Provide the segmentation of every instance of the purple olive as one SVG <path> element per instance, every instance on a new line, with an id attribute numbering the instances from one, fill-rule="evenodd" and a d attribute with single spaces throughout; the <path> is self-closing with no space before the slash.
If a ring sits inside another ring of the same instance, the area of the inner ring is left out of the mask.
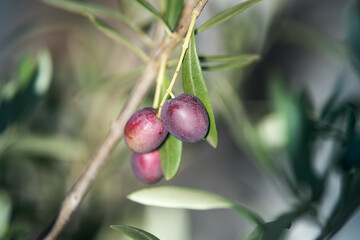
<path id="1" fill-rule="evenodd" d="M 154 151 L 146 153 L 139 153 L 133 152 L 131 159 L 131 166 L 134 173 L 137 178 L 141 181 L 148 184 L 152 184 L 157 182 L 160 181 L 163 175 L 161 167 L 161 163 L 159 151 L 158 150 L 154 150 Z"/>
<path id="2" fill-rule="evenodd" d="M 180 140 L 186 142 L 196 142 L 204 138 L 208 132 L 209 126 L 209 120 L 207 112 L 205 108 L 199 99 L 192 95 L 188 94 L 182 94 L 177 97 L 166 101 L 162 108 L 161 115 L 161 119 L 165 126 L 168 132 Z"/>
<path id="3" fill-rule="evenodd" d="M 167 131 L 164 125 L 160 119 L 156 115 L 158 110 L 149 107 L 139 110 L 132 115 L 126 124 L 124 130 L 124 138 L 125 142 L 129 148 L 135 152 L 142 153 L 149 152 L 159 147 L 166 137 L 167 135 Z"/>

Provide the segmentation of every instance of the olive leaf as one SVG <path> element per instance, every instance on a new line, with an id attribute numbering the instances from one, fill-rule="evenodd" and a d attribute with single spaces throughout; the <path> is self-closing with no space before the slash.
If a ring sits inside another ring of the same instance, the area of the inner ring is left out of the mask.
<path id="1" fill-rule="evenodd" d="M 312 156 L 311 134 L 310 129 L 312 128 L 307 113 L 309 106 L 309 102 L 306 94 L 301 96 L 297 96 L 291 93 L 277 77 L 275 80 L 271 82 L 270 89 L 270 94 L 275 111 L 280 114 L 285 121 L 285 131 L 287 136 L 286 149 L 293 172 L 298 185 L 306 184 L 306 186 L 310 187 L 312 191 L 312 200 L 319 200 L 323 191 L 323 181 L 316 174 L 311 162 Z"/>
<path id="2" fill-rule="evenodd" d="M 221 196 L 211 192 L 192 188 L 188 188 L 176 186 L 159 186 L 157 187 L 145 188 L 134 192 L 127 196 L 127 198 L 133 201 L 144 205 L 171 208 L 175 208 L 195 210 L 225 209 L 232 209 L 246 220 L 256 225 L 263 224 L 263 220 L 256 213 L 242 205 L 231 201 Z"/>
<path id="3" fill-rule="evenodd" d="M 202 69 L 207 71 L 212 70 L 225 70 L 237 68 L 242 68 L 250 65 L 260 60 L 260 56 L 256 54 L 244 54 L 240 55 L 234 55 L 212 56 L 199 56 L 199 58 L 202 63 Z"/>
<path id="4" fill-rule="evenodd" d="M 167 1 L 167 7 L 165 17 L 167 21 L 169 27 L 171 31 L 174 31 L 178 23 L 179 18 L 182 12 L 184 1 L 182 0 L 170 0 L 172 1 Z"/>
<path id="5" fill-rule="evenodd" d="M 161 14 L 147 1 L 145 0 L 136 0 L 137 4 L 138 3 L 151 13 L 152 15 L 162 23 L 164 24 L 164 26 L 170 29 L 169 25 L 168 24 Z"/>
<path id="6" fill-rule="evenodd" d="M 169 180 L 173 178 L 176 174 L 177 173 L 180 166 L 182 154 L 182 141 L 179 140 L 174 137 L 170 134 L 169 134 L 165 141 L 161 146 L 159 150 L 160 152 L 161 159 L 161 163 L 163 174 L 166 180 Z"/>
<path id="7" fill-rule="evenodd" d="M 65 136 L 51 135 L 47 135 L 27 134 L 22 136 L 22 137 L 10 146 L 3 154 L 8 157 L 25 156 L 32 155 L 37 156 L 48 157 L 48 158 L 66 161 L 80 159 L 86 156 L 87 150 L 86 145 L 82 141 Z"/>
<path id="8" fill-rule="evenodd" d="M 196 47 L 194 33 L 192 33 L 190 40 L 189 47 L 185 55 L 182 67 L 182 82 L 183 88 L 185 93 L 191 94 L 197 97 L 202 103 L 207 111 L 209 117 L 210 123 L 209 131 L 206 137 L 206 139 L 211 146 L 215 148 L 217 147 L 218 140 L 215 119 L 206 84 L 203 75 Z"/>
<path id="9" fill-rule="evenodd" d="M 252 231 L 250 234 L 246 239 L 247 240 L 261 240 L 262 238 L 263 232 L 260 226 L 256 226 Z"/>
<path id="10" fill-rule="evenodd" d="M 232 208 L 232 203 L 228 200 L 220 196 L 210 192 L 202 190 L 182 187 L 174 186 L 159 186 L 157 187 L 153 187 L 141 189 L 130 194 L 127 198 L 135 202 L 146 205 L 170 208 L 177 208 L 197 210 L 222 209 Z"/>
<path id="11" fill-rule="evenodd" d="M 113 40 L 117 43 L 124 45 L 139 57 L 142 61 L 147 62 L 149 58 L 144 51 L 131 40 L 113 28 L 95 17 L 95 16 L 88 12 L 84 12 L 84 13 L 95 26 L 98 30 Z"/>
<path id="12" fill-rule="evenodd" d="M 109 18 L 120 21 L 126 24 L 130 29 L 134 31 L 134 33 L 138 35 L 139 39 L 143 41 L 146 44 L 150 44 L 152 40 L 143 32 L 141 28 L 136 25 L 133 20 L 122 14 L 118 11 L 112 9 L 105 6 L 93 3 L 81 1 L 65 0 L 39 0 L 52 6 L 66 10 L 70 12 L 81 14 L 88 12 L 98 17 L 105 18 Z"/>
<path id="13" fill-rule="evenodd" d="M 111 225 L 110 228 L 111 228 L 122 233 L 126 235 L 132 239 L 137 240 L 159 240 L 159 238 L 158 238 L 152 234 L 144 230 L 137 228 L 129 226 L 119 225 Z"/>
<path id="14" fill-rule="evenodd" d="M 10 197 L 5 191 L 1 190 L 0 191 L 0 238 L 3 239 L 4 235 L 5 235 L 8 228 L 11 214 L 12 204 Z"/>
<path id="15" fill-rule="evenodd" d="M 226 21 L 232 17 L 242 12 L 251 6 L 260 1 L 261 0 L 248 0 L 242 2 L 219 13 L 207 21 L 197 28 L 195 32 L 199 33 L 217 25 L 218 25 Z"/>
<path id="16" fill-rule="evenodd" d="M 347 34 L 346 38 L 348 45 L 349 51 L 348 51 L 351 56 L 351 60 L 352 60 L 355 67 L 357 67 L 358 71 L 360 71 L 360 48 L 358 42 L 359 44 L 360 38 L 360 32 L 359 28 L 360 20 L 360 2 L 358 1 L 353 1 L 352 5 L 348 9 L 348 11 L 346 15 L 347 17 Z"/>
<path id="17" fill-rule="evenodd" d="M 11 124 L 25 120 L 28 116 L 35 108 L 39 100 L 47 91 L 50 85 L 52 78 L 52 69 L 53 67 L 51 55 L 47 49 L 42 49 L 37 52 L 36 60 L 25 54 L 18 66 L 18 75 L 6 84 L 0 92 L 0 134 Z"/>

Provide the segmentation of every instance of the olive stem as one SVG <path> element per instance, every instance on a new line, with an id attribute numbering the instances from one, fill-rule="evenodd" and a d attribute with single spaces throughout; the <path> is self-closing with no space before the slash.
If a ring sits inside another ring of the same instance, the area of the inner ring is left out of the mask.
<path id="1" fill-rule="evenodd" d="M 161 85 L 163 84 L 165 71 L 166 66 L 167 62 L 167 58 L 164 54 L 161 58 L 160 66 L 156 82 L 156 87 L 153 104 L 153 108 L 157 108 L 159 105 Z"/>
<path id="2" fill-rule="evenodd" d="M 174 97 L 174 93 L 173 95 L 172 90 L 181 67 L 187 48 L 188 50 L 190 38 L 194 28 L 195 22 L 198 16 L 199 16 L 199 12 L 195 11 L 192 14 L 192 18 L 183 44 L 182 47 L 182 51 L 175 71 L 169 86 L 167 90 L 166 91 L 165 95 L 164 95 L 160 104 L 159 109 L 157 116 L 160 118 L 161 116 L 161 111 L 162 107 L 166 100 L 169 95 L 171 95 L 171 97 Z"/>

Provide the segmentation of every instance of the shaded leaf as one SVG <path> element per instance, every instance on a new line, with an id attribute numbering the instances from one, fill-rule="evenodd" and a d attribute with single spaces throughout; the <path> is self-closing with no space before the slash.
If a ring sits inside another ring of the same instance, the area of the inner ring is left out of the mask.
<path id="1" fill-rule="evenodd" d="M 177 26 L 179 18 L 182 12 L 183 8 L 184 1 L 182 0 L 169 0 L 171 1 L 167 1 L 167 5 L 166 14 L 165 16 L 168 24 L 171 31 L 174 31 Z"/>
<path id="2" fill-rule="evenodd" d="M 9 83 L 16 83 L 18 89 L 22 89 L 26 87 L 29 83 L 29 82 L 32 78 L 36 69 L 36 62 L 32 56 L 25 54 L 20 61 L 17 72 L 18 75 L 15 82 L 10 81 Z"/>
<path id="3" fill-rule="evenodd" d="M 341 185 L 341 191 L 339 195 L 339 198 L 336 204 L 332 209 L 332 214 L 328 217 L 326 225 L 324 226 L 320 235 L 315 239 L 320 240 L 325 239 L 329 239 L 337 233 L 346 223 L 356 211 L 360 205 L 360 194 L 359 190 L 360 186 L 360 176 L 358 171 L 356 175 L 351 173 L 343 175 Z"/>
<path id="4" fill-rule="evenodd" d="M 0 239 L 4 239 L 3 238 L 8 228 L 9 224 L 11 211 L 12 205 L 11 200 L 7 193 L 3 191 L 0 191 Z"/>
<path id="5" fill-rule="evenodd" d="M 93 15 L 88 12 L 83 13 L 88 17 L 91 22 L 95 25 L 97 29 L 117 43 L 118 43 L 125 46 L 138 56 L 139 58 L 145 62 L 148 61 L 148 57 L 144 51 L 131 40 L 110 26 L 106 24 L 98 19 Z"/>
<path id="6" fill-rule="evenodd" d="M 180 166 L 182 154 L 182 141 L 179 140 L 174 137 L 170 134 L 169 134 L 167 138 L 160 148 L 161 163 L 163 174 L 166 180 L 169 180 L 175 176 Z"/>
<path id="7" fill-rule="evenodd" d="M 360 27 L 359 29 L 360 23 L 360 2 L 358 1 L 353 1 L 353 4 L 348 9 L 348 13 L 346 16 L 348 17 L 347 26 L 347 39 L 346 39 L 348 44 L 349 52 L 351 55 L 354 64 L 357 68 L 359 72 L 360 70 L 360 48 L 359 44 L 360 40 Z"/>
<path id="8" fill-rule="evenodd" d="M 272 103 L 276 113 L 280 115 L 284 119 L 287 139 L 285 147 L 294 174 L 298 185 L 300 186 L 304 185 L 312 190 L 312 200 L 319 200 L 323 191 L 323 183 L 320 178 L 316 175 L 311 162 L 312 156 L 311 141 L 311 137 L 310 128 L 311 130 L 310 122 L 307 115 L 307 109 L 309 105 L 308 101 L 305 95 L 298 97 L 291 93 L 277 77 L 275 80 L 271 82 L 270 88 L 270 92 Z"/>
<path id="9" fill-rule="evenodd" d="M 196 33 L 199 33 L 217 25 L 218 25 L 226 21 L 232 17 L 242 12 L 248 8 L 249 7 L 260 1 L 261 0 L 247 0 L 240 3 L 221 12 L 210 19 L 204 23 L 196 29 Z"/>
<path id="10" fill-rule="evenodd" d="M 358 120 L 357 113 L 358 113 L 357 108 L 356 106 L 352 104 L 348 104 L 346 110 L 346 117 L 345 115 L 346 125 L 345 131 L 347 139 L 347 140 L 351 140 L 355 137 L 356 133 L 356 128 Z"/>
<path id="11" fill-rule="evenodd" d="M 126 235 L 132 239 L 137 240 L 159 240 L 159 238 L 144 230 L 137 228 L 128 226 L 120 225 L 111 225 L 110 228 L 111 228 L 122 233 Z"/>
<path id="12" fill-rule="evenodd" d="M 85 12 L 88 12 L 98 17 L 105 17 L 114 19 L 119 20 L 123 22 L 136 33 L 138 34 L 141 40 L 148 44 L 152 41 L 136 24 L 135 25 L 133 20 L 122 14 L 118 11 L 112 9 L 102 5 L 97 4 L 84 1 L 62 0 L 39 0 L 50 5 L 56 7 L 72 12 L 82 14 Z"/>
<path id="13" fill-rule="evenodd" d="M 8 82 L 0 92 L 0 133 L 4 131 L 10 124 L 16 123 L 25 120 L 34 109 L 39 100 L 47 91 L 51 82 L 52 74 L 52 62 L 50 54 L 47 49 L 42 49 L 37 54 L 37 61 L 25 54 L 18 66 L 18 74 L 15 80 L 14 79 Z"/>
<path id="14" fill-rule="evenodd" d="M 344 86 L 344 82 L 342 78 L 343 77 L 339 77 L 335 83 L 330 93 L 321 110 L 320 117 L 320 119 L 325 120 L 329 120 L 331 114 L 334 110 L 335 106 L 338 102 L 340 97 L 341 92 L 343 92 Z"/>
<path id="15" fill-rule="evenodd" d="M 344 148 L 345 148 L 339 159 L 339 163 L 343 170 L 347 172 L 356 169 L 360 169 L 360 137 L 354 139 L 347 144 Z"/>
<path id="16" fill-rule="evenodd" d="M 147 10 L 156 18 L 161 22 L 163 23 L 165 27 L 169 28 L 168 24 L 167 23 L 163 17 L 149 2 L 145 0 L 134 0 L 137 2 Z"/>
<path id="17" fill-rule="evenodd" d="M 250 65 L 258 61 L 259 61 L 260 57 L 259 55 L 253 54 L 243 54 L 245 55 L 231 56 L 211 56 L 199 57 L 200 61 L 205 63 L 202 64 L 202 69 L 205 70 L 221 70 L 239 68 L 245 67 Z M 212 62 L 219 62 L 222 64 L 208 64 Z"/>
<path id="18" fill-rule="evenodd" d="M 262 231 L 263 231 L 261 240 L 268 240 L 281 239 L 282 234 L 283 236 L 284 231 L 290 228 L 293 221 L 298 217 L 300 213 L 298 212 L 290 212 L 292 213 L 287 213 L 282 215 L 275 220 L 276 221 L 269 222 L 262 226 Z"/>
<path id="19" fill-rule="evenodd" d="M 260 59 L 260 55 L 256 54 L 242 54 L 240 55 L 223 55 L 205 56 L 199 56 L 200 61 L 203 62 L 217 62 L 221 63 L 236 62 L 241 62 L 245 63 L 254 61 Z"/>
<path id="20" fill-rule="evenodd" d="M 192 33 L 190 40 L 189 47 L 184 57 L 182 68 L 182 83 L 185 94 L 186 92 L 195 96 L 202 102 L 206 109 L 209 117 L 210 123 L 209 131 L 206 137 L 206 139 L 212 147 L 216 148 L 218 141 L 215 119 L 206 84 L 203 75 L 196 47 L 194 33 Z"/>
<path id="21" fill-rule="evenodd" d="M 80 141 L 66 137 L 62 136 L 52 136 L 30 135 L 23 136 L 10 147 L 8 149 L 4 154 L 9 157 L 10 156 L 12 157 L 22 155 L 32 155 L 46 157 L 53 159 L 63 160 L 66 161 L 81 158 L 86 155 L 87 151 L 86 146 Z"/>
<path id="22" fill-rule="evenodd" d="M 263 232 L 261 227 L 258 226 L 257 225 L 246 239 L 247 240 L 261 240 L 262 238 Z"/>

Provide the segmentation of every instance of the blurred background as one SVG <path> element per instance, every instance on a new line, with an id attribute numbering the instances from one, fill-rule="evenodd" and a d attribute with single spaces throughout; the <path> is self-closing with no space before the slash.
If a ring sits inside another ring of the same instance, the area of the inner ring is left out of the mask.
<path id="1" fill-rule="evenodd" d="M 0 220 L 0 239 L 35 239 L 55 215 L 63 199 L 104 137 L 112 120 L 116 118 L 141 72 L 142 63 L 131 51 L 115 43 L 97 30 L 86 17 L 51 6 L 37 0 L 0 0 Z M 337 102 L 351 101 L 359 104 L 360 83 L 356 55 L 356 49 L 349 39 L 353 24 L 360 31 L 359 17 L 354 14 L 356 1 L 346 0 L 263 0 L 223 24 L 198 34 L 196 39 L 199 55 L 257 54 L 261 59 L 241 69 L 204 71 L 215 113 L 220 145 L 215 150 L 206 143 L 185 144 L 180 171 L 175 178 L 169 181 L 162 180 L 158 185 L 177 185 L 208 190 L 248 206 L 269 221 L 291 208 L 294 201 L 283 187 L 261 170 L 247 146 L 241 119 L 245 118 L 259 128 L 264 139 L 268 132 L 264 122 L 272 111 L 269 96 L 269 81 L 275 75 L 284 80 L 289 91 L 295 94 L 306 93 L 315 116 L 319 114 L 325 103 L 334 91 L 338 93 Z M 251 226 L 230 210 L 190 211 L 141 206 L 126 199 L 127 194 L 146 186 L 138 181 L 132 173 L 129 162 L 130 151 L 120 142 L 85 199 L 58 239 L 128 239 L 108 227 L 113 224 L 131 225 L 145 229 L 162 239 L 182 240 L 189 239 L 203 240 L 244 239 L 253 230 Z M 126 0 L 89 1 L 101 4 L 121 12 L 152 34 L 155 19 L 134 1 Z M 315 239 L 320 232 L 318 226 L 305 218 L 295 222 L 286 235 L 286 239 Z M 196 27 L 222 10 L 239 3 L 234 0 L 210 0 L 197 22 Z M 328 216 L 339 192 L 339 177 L 335 174 L 329 180 L 322 211 L 324 216 Z M 360 215 L 356 213 L 333 239 L 358 239 Z M 335 142 L 326 140 L 319 144 L 314 158 L 317 171 L 322 172 Z M 240 99 L 242 110 L 234 102 L 234 112 L 239 111 L 237 118 L 223 110 L 223 95 Z M 282 132 L 271 124 L 269 141 L 275 144 Z M 109 19 L 108 23 L 131 37 L 131 33 L 122 23 Z M 152 91 L 142 105 L 151 106 Z M 182 91 L 180 84 L 175 90 L 176 95 Z M 151 3 L 164 4 L 163 0 Z"/>

